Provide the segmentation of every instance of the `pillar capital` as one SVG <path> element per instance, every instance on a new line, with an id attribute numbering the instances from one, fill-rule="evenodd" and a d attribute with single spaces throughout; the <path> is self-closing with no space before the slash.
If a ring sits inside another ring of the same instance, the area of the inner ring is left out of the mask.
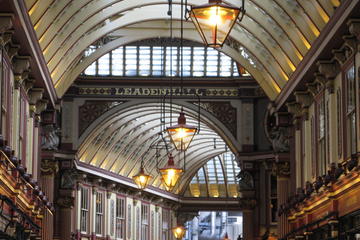
<path id="1" fill-rule="evenodd" d="M 274 162 L 273 165 L 272 170 L 273 174 L 280 178 L 289 178 L 290 176 L 290 165 L 289 161 L 285 161 L 281 160 L 283 161 Z"/>
<path id="2" fill-rule="evenodd" d="M 41 162 L 41 167 L 40 167 L 42 176 L 43 175 L 53 175 L 57 173 L 59 169 L 58 162 L 56 160 L 52 160 L 44 159 Z"/>
<path id="3" fill-rule="evenodd" d="M 69 209 L 73 208 L 74 204 L 74 199 L 76 199 L 72 196 L 61 196 L 56 202 L 58 206 L 62 208 L 71 208 Z"/>
<path id="4" fill-rule="evenodd" d="M 339 72 L 340 72 L 340 67 L 337 61 L 331 60 L 322 60 L 317 62 L 318 69 L 320 74 L 315 74 L 315 77 L 328 91 L 331 95 L 334 91 L 334 80 Z"/>
<path id="5" fill-rule="evenodd" d="M 358 38 L 359 41 L 360 39 L 360 19 L 351 19 L 347 22 L 348 28 L 349 26 L 349 31 L 350 33 Z"/>
<path id="6" fill-rule="evenodd" d="M 333 55 L 333 60 L 335 60 L 341 65 L 342 65 L 346 62 L 347 58 L 345 49 L 343 48 L 339 49 L 334 49 L 331 51 Z"/>
<path id="7" fill-rule="evenodd" d="M 251 210 L 252 210 L 257 206 L 257 202 L 256 199 L 250 198 L 240 198 L 239 201 L 239 206 L 242 211 Z"/>
<path id="8" fill-rule="evenodd" d="M 352 53 L 356 53 L 357 51 L 357 40 L 355 36 L 351 35 L 344 35 L 343 38 L 344 41 L 344 45 L 350 48 L 352 52 Z"/>
<path id="9" fill-rule="evenodd" d="M 11 61 L 16 55 L 17 57 L 18 52 L 20 49 L 20 45 L 11 43 L 10 41 L 6 46 L 5 48 L 8 56 Z"/>
<path id="10" fill-rule="evenodd" d="M 318 83 L 315 81 L 307 83 L 306 84 L 308 92 L 312 95 L 312 97 L 316 96 L 318 92 Z"/>
<path id="11" fill-rule="evenodd" d="M 14 16 L 13 14 L 1 13 L 0 16 L 0 43 L 1 45 L 5 45 L 9 40 L 4 34 L 5 32 L 12 28 L 13 24 L 13 20 Z"/>

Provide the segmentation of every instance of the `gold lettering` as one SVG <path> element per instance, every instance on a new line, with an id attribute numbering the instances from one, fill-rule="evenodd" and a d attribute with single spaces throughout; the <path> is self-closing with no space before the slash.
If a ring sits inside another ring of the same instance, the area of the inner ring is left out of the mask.
<path id="1" fill-rule="evenodd" d="M 131 88 L 124 88 L 124 95 L 131 95 Z"/>
<path id="2" fill-rule="evenodd" d="M 143 95 L 150 95 L 150 90 L 148 88 L 144 88 L 146 89 L 143 89 Z"/>
<path id="3" fill-rule="evenodd" d="M 161 95 L 166 95 L 168 91 L 168 89 L 160 89 Z"/>
<path id="4" fill-rule="evenodd" d="M 150 94 L 154 96 L 158 95 L 158 90 L 156 89 L 150 89 Z"/>
<path id="5" fill-rule="evenodd" d="M 136 88 L 133 93 L 132 95 L 141 95 L 140 90 L 139 88 Z"/>

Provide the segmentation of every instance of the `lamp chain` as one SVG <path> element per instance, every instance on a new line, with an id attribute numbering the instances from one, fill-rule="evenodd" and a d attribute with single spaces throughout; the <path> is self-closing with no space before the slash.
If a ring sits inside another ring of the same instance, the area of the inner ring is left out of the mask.
<path id="1" fill-rule="evenodd" d="M 180 36 L 181 40 L 180 45 L 181 48 L 180 61 L 181 66 L 180 73 L 181 88 L 180 92 L 182 97 L 183 93 L 183 18 L 184 6 L 183 1 L 185 0 L 181 0 L 181 29 Z"/>

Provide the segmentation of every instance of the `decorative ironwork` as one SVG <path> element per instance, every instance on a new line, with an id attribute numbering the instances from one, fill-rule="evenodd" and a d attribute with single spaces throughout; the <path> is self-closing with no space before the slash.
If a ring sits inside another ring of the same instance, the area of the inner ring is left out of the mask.
<path id="1" fill-rule="evenodd" d="M 239 180 L 239 189 L 240 191 L 245 190 L 254 190 L 254 182 L 253 177 L 250 172 L 242 170 L 242 172 L 241 170 L 237 176 L 236 176 Z"/>
<path id="2" fill-rule="evenodd" d="M 274 175 L 281 177 L 289 177 L 290 175 L 290 163 L 286 161 L 282 161 L 284 162 L 274 162 L 273 164 L 272 171 Z"/>
<path id="3" fill-rule="evenodd" d="M 44 175 L 52 175 L 58 172 L 59 169 L 58 162 L 56 161 L 44 159 L 41 162 L 41 173 Z"/>
<path id="4" fill-rule="evenodd" d="M 59 133 L 59 129 L 56 129 L 54 125 L 53 124 L 49 124 L 42 127 L 41 140 L 41 149 L 46 150 L 57 150 L 60 142 Z"/>
<path id="5" fill-rule="evenodd" d="M 104 113 L 116 106 L 123 103 L 125 101 L 86 101 L 83 105 L 79 107 L 79 135 L 80 135 L 84 132 L 86 128 L 90 126 L 91 123 Z"/>
<path id="6" fill-rule="evenodd" d="M 236 108 L 232 107 L 230 102 L 202 102 L 201 101 L 200 106 L 202 108 L 213 115 L 228 128 L 228 129 L 236 138 L 237 128 L 237 113 Z M 196 102 L 194 102 L 194 104 L 199 104 Z"/>
<path id="7" fill-rule="evenodd" d="M 62 208 L 72 208 L 74 205 L 74 197 L 70 196 L 66 196 L 58 198 L 57 203 L 56 201 L 57 205 L 58 205 Z"/>

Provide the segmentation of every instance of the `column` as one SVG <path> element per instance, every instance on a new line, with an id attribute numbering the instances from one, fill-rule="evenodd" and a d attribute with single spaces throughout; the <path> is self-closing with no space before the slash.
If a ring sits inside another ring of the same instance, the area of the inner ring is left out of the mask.
<path id="1" fill-rule="evenodd" d="M 40 177 L 42 191 L 44 192 L 50 202 L 53 203 L 54 199 L 54 182 L 55 174 L 57 173 L 58 169 L 58 165 L 57 161 L 51 160 L 42 160 L 41 165 L 41 179 Z M 50 211 L 45 211 L 44 216 L 42 230 L 42 239 L 45 240 L 52 240 L 53 238 L 53 229 L 54 227 L 53 220 L 54 222 L 53 215 L 48 212 Z"/>
<path id="2" fill-rule="evenodd" d="M 253 221 L 254 211 L 251 209 L 244 209 L 243 212 L 243 239 L 249 240 L 253 240 L 254 238 L 254 225 Z"/>
<path id="3" fill-rule="evenodd" d="M 216 231 L 216 212 L 211 212 L 211 236 L 215 235 Z"/>
<path id="4" fill-rule="evenodd" d="M 60 207 L 56 209 L 58 210 L 57 212 L 59 220 L 60 218 L 59 224 L 60 234 L 59 239 L 64 240 L 71 240 L 72 234 L 73 227 L 72 227 L 74 219 L 74 215 L 72 214 L 72 210 L 74 206 L 74 199 L 76 199 L 72 196 L 61 196 L 57 201 L 57 206 Z"/>
<path id="5" fill-rule="evenodd" d="M 270 108 L 270 112 L 274 111 L 268 120 L 267 132 L 272 144 L 275 156 L 275 160 L 272 171 L 277 177 L 277 203 L 280 215 L 278 218 L 277 229 L 277 237 L 282 238 L 289 232 L 290 228 L 287 218 L 287 214 L 279 207 L 287 203 L 287 202 L 292 183 L 290 177 L 290 172 L 294 178 L 296 176 L 295 162 L 294 161 L 290 163 L 290 158 L 295 159 L 294 153 L 295 147 L 291 134 L 291 115 L 287 112 L 276 112 Z M 287 104 L 288 109 L 292 112 L 299 112 L 300 108 L 299 104 L 295 103 L 296 104 Z"/>
<path id="6" fill-rule="evenodd" d="M 251 196 L 249 193 L 248 196 L 244 198 L 240 198 L 239 201 L 239 206 L 241 210 L 243 213 L 243 239 L 250 240 L 256 239 L 255 238 L 254 233 L 257 232 L 257 227 L 258 223 L 254 222 L 255 208 L 258 204 L 258 203 L 254 198 L 254 194 L 251 198 Z"/>
<path id="7" fill-rule="evenodd" d="M 283 160 L 282 158 L 282 162 L 280 162 L 276 163 L 277 185 L 277 192 L 278 206 L 280 206 L 286 203 L 288 199 L 290 186 L 290 167 L 289 162 Z M 286 214 L 282 214 L 282 215 L 278 217 L 278 237 L 281 238 L 285 236 L 290 230 Z"/>

